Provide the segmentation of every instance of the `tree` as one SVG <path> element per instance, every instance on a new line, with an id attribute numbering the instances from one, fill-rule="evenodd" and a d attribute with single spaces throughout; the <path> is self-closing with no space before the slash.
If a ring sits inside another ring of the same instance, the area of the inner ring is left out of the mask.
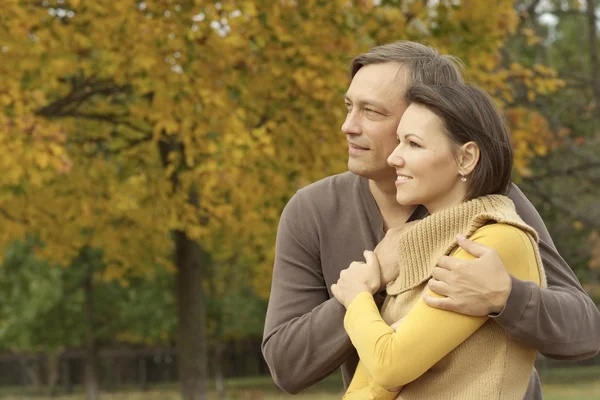
<path id="1" fill-rule="evenodd" d="M 600 229 L 597 200 L 600 195 L 600 137 L 598 133 L 599 115 L 597 111 L 600 89 L 598 54 L 597 14 L 599 9 L 594 2 L 534 1 L 519 1 L 517 6 L 521 12 L 520 30 L 525 34 L 514 38 L 507 47 L 513 58 L 527 66 L 538 63 L 550 66 L 566 84 L 550 96 L 536 98 L 532 100 L 522 97 L 516 101 L 527 107 L 537 109 L 545 119 L 555 139 L 552 147 L 538 151 L 527 174 L 523 176 L 520 185 L 530 197 L 544 218 L 558 247 L 583 282 L 593 282 L 596 271 L 597 233 Z"/>
<path id="2" fill-rule="evenodd" d="M 36 252 L 40 245 L 36 240 L 29 238 L 26 242 L 15 242 L 8 249 L 0 271 L 0 347 L 19 354 L 30 378 L 33 392 L 40 392 L 43 379 L 40 375 L 39 352 L 45 353 L 49 360 L 48 382 L 51 392 L 55 393 L 59 372 L 58 360 L 65 350 L 87 347 L 86 363 L 91 370 L 86 372 L 86 385 L 91 397 L 97 397 L 98 376 L 95 369 L 96 347 L 101 346 L 127 343 L 153 345 L 173 342 L 173 334 L 176 321 L 172 287 L 174 283 L 173 274 L 158 266 L 144 279 L 131 277 L 126 281 L 106 281 L 102 275 L 107 271 L 100 263 L 100 252 L 89 250 L 66 269 L 37 258 Z"/>
<path id="3" fill-rule="evenodd" d="M 24 243 L 15 243 L 7 249 L 6 255 L 0 270 L 0 319 L 2 323 L 0 330 L 0 347 L 11 351 L 19 355 L 23 367 L 27 372 L 34 393 L 40 393 L 42 386 L 42 379 L 38 356 L 38 352 L 43 351 L 48 355 L 49 360 L 54 360 L 60 357 L 65 345 L 77 346 L 81 344 L 83 325 L 77 320 L 82 311 L 73 294 L 68 294 L 68 283 L 65 279 L 63 270 L 35 257 L 35 249 L 40 245 L 30 238 Z M 52 388 L 56 387 L 58 375 L 58 367 L 56 362 L 50 362 L 48 385 Z"/>

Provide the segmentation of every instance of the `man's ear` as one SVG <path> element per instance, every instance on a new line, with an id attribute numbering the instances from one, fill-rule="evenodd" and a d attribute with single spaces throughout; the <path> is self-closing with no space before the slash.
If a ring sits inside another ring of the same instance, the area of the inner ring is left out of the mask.
<path id="1" fill-rule="evenodd" d="M 466 176 L 472 173 L 479 161 L 480 155 L 480 148 L 475 142 L 471 141 L 464 144 L 459 148 L 458 153 L 458 173 L 462 175 Z"/>

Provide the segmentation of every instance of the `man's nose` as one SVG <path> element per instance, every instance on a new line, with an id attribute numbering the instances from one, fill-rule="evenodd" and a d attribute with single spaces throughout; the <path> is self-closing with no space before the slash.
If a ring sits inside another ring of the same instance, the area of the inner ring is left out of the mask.
<path id="1" fill-rule="evenodd" d="M 360 125 L 358 116 L 358 112 L 353 110 L 347 114 L 346 118 L 341 128 L 342 132 L 347 135 L 357 135 L 362 133 L 362 129 Z"/>

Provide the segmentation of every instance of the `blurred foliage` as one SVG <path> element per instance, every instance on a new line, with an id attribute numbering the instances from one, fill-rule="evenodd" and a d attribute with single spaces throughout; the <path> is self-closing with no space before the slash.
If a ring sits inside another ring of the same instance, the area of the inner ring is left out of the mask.
<path id="1" fill-rule="evenodd" d="M 523 105 L 540 113 L 552 132 L 554 140 L 551 146 L 544 151 L 538 151 L 530 164 L 528 174 L 521 176 L 519 184 L 534 204 L 544 219 L 559 250 L 583 282 L 590 283 L 585 287 L 595 295 L 600 278 L 600 243 L 598 239 L 600 230 L 600 126 L 600 78 L 598 30 L 590 31 L 593 25 L 590 21 L 593 17 L 598 25 L 598 18 L 587 11 L 587 1 L 548 1 L 522 0 L 515 3 L 520 18 L 518 33 L 507 42 L 502 52 L 508 62 L 516 61 L 528 67 L 543 64 L 553 69 L 566 84 L 549 96 L 528 99 L 523 93 L 516 100 Z"/>
<path id="2" fill-rule="evenodd" d="M 401 39 L 420 40 L 464 59 L 469 77 L 494 94 L 509 114 L 515 135 L 516 169 L 523 174 L 534 152 L 549 147 L 552 136 L 535 111 L 513 104 L 516 91 L 525 90 L 529 96 L 545 95 L 563 84 L 550 69 L 535 65 L 531 69 L 516 62 L 504 67 L 500 51 L 505 40 L 514 33 L 519 19 L 509 0 L 490 3 L 476 1 L 440 2 L 428 7 L 424 1 L 383 1 L 377 6 L 369 1 L 273 1 L 115 1 L 11 0 L 4 6 L 0 34 L 2 56 L 0 92 L 2 96 L 0 135 L 18 161 L 7 161 L 6 181 L 1 182 L 0 212 L 5 227 L 0 234 L 0 247 L 31 232 L 47 244 L 39 255 L 64 265 L 85 246 L 102 249 L 106 280 L 118 280 L 133 272 L 142 276 L 155 262 L 171 266 L 169 231 L 182 230 L 219 261 L 241 252 L 255 269 L 254 285 L 264 297 L 268 292 L 275 231 L 280 209 L 297 188 L 329 174 L 345 170 L 344 136 L 338 133 L 344 114 L 342 96 L 349 82 L 345 64 L 349 57 L 380 43 Z M 25 120 L 41 132 L 22 129 Z"/>
<path id="3" fill-rule="evenodd" d="M 79 257 L 66 268 L 55 265 L 37 257 L 41 244 L 29 237 L 25 242 L 16 242 L 7 249 L 4 261 L 0 268 L 0 349 L 19 352 L 35 353 L 39 351 L 55 352 L 65 348 L 78 348 L 86 343 L 87 320 L 84 307 L 84 281 L 88 270 Z M 125 286 L 118 282 L 107 282 L 102 277 L 104 267 L 100 262 L 101 256 L 98 251 L 87 250 L 86 259 L 91 266 L 94 276 L 93 283 L 94 335 L 100 344 L 113 344 L 117 341 L 124 343 L 151 345 L 168 344 L 173 341 L 173 330 L 176 323 L 176 316 L 172 286 L 173 282 L 172 275 L 159 267 L 150 279 L 131 278 Z"/>

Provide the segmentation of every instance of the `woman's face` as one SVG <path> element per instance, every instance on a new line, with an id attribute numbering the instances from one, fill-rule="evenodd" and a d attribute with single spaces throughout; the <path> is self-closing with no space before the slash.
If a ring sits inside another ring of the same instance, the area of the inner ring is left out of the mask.
<path id="1" fill-rule="evenodd" d="M 468 188 L 467 182 L 461 181 L 460 169 L 453 150 L 453 145 L 445 131 L 442 121 L 437 115 L 425 107 L 417 104 L 411 104 L 407 109 L 402 117 L 397 130 L 398 145 L 388 159 L 388 164 L 395 168 L 397 176 L 396 183 L 397 194 L 396 199 L 401 205 L 424 205 L 430 213 L 436 212 L 442 209 L 459 203 L 465 198 Z"/>

